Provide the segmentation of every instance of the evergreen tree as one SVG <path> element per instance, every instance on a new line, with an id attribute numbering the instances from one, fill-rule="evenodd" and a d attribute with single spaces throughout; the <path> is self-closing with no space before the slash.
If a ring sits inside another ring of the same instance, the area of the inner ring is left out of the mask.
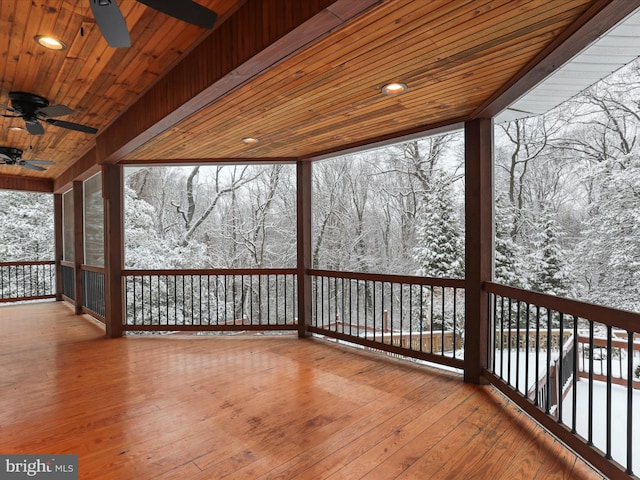
<path id="1" fill-rule="evenodd" d="M 534 276 L 531 287 L 534 290 L 559 296 L 568 296 L 572 291 L 572 283 L 567 264 L 560 243 L 562 233 L 561 228 L 554 215 L 548 208 L 543 208 L 541 215 L 540 228 L 540 237 L 537 251 L 533 254 Z"/>
<path id="2" fill-rule="evenodd" d="M 414 250 L 414 257 L 419 267 L 418 274 L 431 277 L 462 278 L 464 274 L 464 249 L 462 235 L 460 231 L 460 222 L 455 207 L 451 190 L 451 183 L 449 178 L 442 174 L 434 177 L 430 190 L 425 196 L 425 202 L 420 217 L 420 224 L 417 231 L 417 245 Z"/>
<path id="3" fill-rule="evenodd" d="M 524 256 L 522 247 L 512 239 L 512 231 L 514 220 L 513 208 L 503 194 L 496 199 L 495 216 L 495 268 L 494 277 L 497 282 L 521 288 L 528 288 L 529 284 L 529 280 L 528 269 L 522 260 Z"/>

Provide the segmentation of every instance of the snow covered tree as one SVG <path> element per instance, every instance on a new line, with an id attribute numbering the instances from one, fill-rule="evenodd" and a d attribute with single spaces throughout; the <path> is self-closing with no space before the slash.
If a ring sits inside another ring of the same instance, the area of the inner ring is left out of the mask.
<path id="1" fill-rule="evenodd" d="M 511 235 L 514 221 L 511 206 L 504 194 L 499 196 L 496 200 L 495 217 L 495 266 L 494 277 L 497 282 L 521 288 L 528 288 L 529 282 L 529 272 L 527 266 L 523 261 L 524 253 L 521 245 L 514 241 Z"/>
<path id="2" fill-rule="evenodd" d="M 420 225 L 417 232 L 417 245 L 414 250 L 414 257 L 419 266 L 418 275 L 434 277 L 459 278 L 464 277 L 464 245 L 454 199 L 451 190 L 451 178 L 444 175 L 438 175 L 432 181 L 431 189 L 426 195 L 423 210 L 420 215 Z"/>
<path id="3" fill-rule="evenodd" d="M 253 267 L 278 267 L 295 265 L 296 244 L 295 171 L 292 165 L 277 164 L 265 166 L 254 166 L 254 173 L 258 170 L 262 172 L 250 182 L 221 199 L 217 212 L 213 214 L 208 226 L 199 237 L 207 246 L 212 265 L 234 268 Z"/>
<path id="4" fill-rule="evenodd" d="M 629 155 L 624 158 L 605 162 L 601 165 L 602 177 L 600 184 L 600 194 L 597 202 L 591 206 L 588 217 L 585 221 L 584 236 L 577 249 L 580 269 L 587 288 L 584 296 L 590 301 L 632 311 L 640 311 L 640 222 L 640 158 L 636 155 Z"/>
<path id="5" fill-rule="evenodd" d="M 584 189 L 587 205 L 579 241 L 576 250 L 576 264 L 583 286 L 580 296 L 588 301 L 634 311 L 640 311 L 640 249 L 638 240 L 640 232 L 640 154 L 637 141 L 640 135 L 640 60 L 637 60 L 590 88 L 574 100 L 578 107 L 574 122 L 577 126 L 569 132 L 565 141 L 567 150 L 572 150 L 581 162 L 581 183 Z"/>
<path id="6" fill-rule="evenodd" d="M 561 296 L 568 296 L 572 291 L 572 280 L 563 251 L 560 245 L 562 233 L 560 225 L 555 219 L 555 213 L 543 207 L 540 222 L 540 231 L 537 251 L 532 255 L 534 275 L 531 284 L 531 289 L 541 292 Z"/>
<path id="7" fill-rule="evenodd" d="M 49 194 L 3 190 L 0 194 L 0 226 L 0 261 L 21 261 L 54 260 L 53 196 Z"/>

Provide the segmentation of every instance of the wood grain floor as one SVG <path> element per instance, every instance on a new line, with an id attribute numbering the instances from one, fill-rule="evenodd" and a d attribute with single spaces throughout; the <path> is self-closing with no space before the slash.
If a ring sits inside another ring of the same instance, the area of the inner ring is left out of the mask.
<path id="1" fill-rule="evenodd" d="M 61 303 L 49 302 L 18 306 L 0 306 L 0 453 L 78 453 L 80 479 L 118 479 L 340 479 L 602 479 L 491 388 L 465 385 L 458 376 L 316 340 L 299 340 L 293 336 L 241 336 L 209 337 L 178 335 L 105 339 L 102 327 Z"/>

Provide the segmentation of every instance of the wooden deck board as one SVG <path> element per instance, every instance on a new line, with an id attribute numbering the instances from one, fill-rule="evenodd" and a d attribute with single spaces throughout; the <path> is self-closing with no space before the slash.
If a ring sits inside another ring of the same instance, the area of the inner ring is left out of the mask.
<path id="1" fill-rule="evenodd" d="M 492 388 L 463 384 L 460 376 L 318 340 L 299 340 L 294 336 L 135 336 L 106 340 L 102 327 L 86 316 L 76 316 L 65 303 L 46 302 L 0 307 L 0 453 L 78 453 L 80 479 L 287 479 L 349 479 L 500 478 L 531 479 L 556 478 L 603 479 Z"/>

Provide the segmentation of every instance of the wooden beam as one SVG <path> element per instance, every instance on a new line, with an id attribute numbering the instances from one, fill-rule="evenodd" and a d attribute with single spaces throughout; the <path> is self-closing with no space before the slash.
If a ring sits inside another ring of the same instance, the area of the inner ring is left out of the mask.
<path id="1" fill-rule="evenodd" d="M 298 158 L 286 157 L 262 157 L 258 158 L 239 157 L 235 158 L 200 158 L 178 159 L 160 159 L 138 160 L 123 160 L 117 163 L 123 165 L 129 165 L 146 167 L 159 166 L 174 166 L 197 165 L 218 165 L 222 164 L 235 165 L 252 165 L 275 164 L 292 164 L 297 162 Z"/>
<path id="2" fill-rule="evenodd" d="M 311 196 L 312 184 L 312 162 L 298 161 L 297 166 L 297 264 L 298 276 L 298 332 L 300 339 L 309 336 L 308 327 L 311 323 L 311 278 L 309 271 L 311 264 L 311 234 L 312 200 Z"/>
<path id="3" fill-rule="evenodd" d="M 489 118 L 495 116 L 522 96 L 583 50 L 588 45 L 604 34 L 631 13 L 640 8 L 640 0 L 597 0 L 577 21 L 572 23 L 568 29 L 552 41 L 549 46 L 540 53 L 523 68 L 520 73 L 508 82 L 472 114 L 470 118 Z"/>
<path id="4" fill-rule="evenodd" d="M 382 0 L 311 0 L 294 4 L 289 0 L 272 0 L 268 2 L 249 0 L 231 17 L 227 20 L 143 95 L 96 139 L 99 162 L 116 163 L 140 146 L 251 79 L 322 37 L 378 3 Z"/>
<path id="5" fill-rule="evenodd" d="M 62 268 L 60 263 L 63 259 L 63 233 L 62 194 L 54 194 L 54 254 L 56 274 L 56 301 L 62 301 L 62 295 L 63 285 L 62 282 Z"/>
<path id="6" fill-rule="evenodd" d="M 62 193 L 70 188 L 74 180 L 85 180 L 87 179 L 96 173 L 100 172 L 100 167 L 97 160 L 95 147 L 93 147 L 68 169 L 59 176 L 53 183 L 53 191 L 57 193 Z"/>
<path id="7" fill-rule="evenodd" d="M 493 260 L 493 123 L 491 119 L 477 119 L 465 123 L 465 343 L 464 376 L 466 382 L 475 383 L 482 383 L 482 372 L 487 366 L 488 311 L 489 301 L 488 293 L 483 290 L 483 283 L 491 280 Z"/>
<path id="8" fill-rule="evenodd" d="M 114 165 L 102 165 L 102 187 L 104 202 L 105 234 L 105 302 L 106 335 L 111 338 L 121 337 L 124 318 L 124 294 L 122 284 L 122 277 L 124 249 L 124 239 L 123 182 L 122 167 Z"/>
<path id="9" fill-rule="evenodd" d="M 0 189 L 15 190 L 49 193 L 54 191 L 53 187 L 54 183 L 52 179 L 34 177 L 6 175 L 0 175 Z"/>
<path id="10" fill-rule="evenodd" d="M 74 265 L 74 305 L 76 314 L 82 314 L 83 294 L 83 282 L 81 266 L 84 262 L 84 206 L 83 181 L 74 181 L 72 186 L 73 190 L 74 226 L 74 257 L 73 261 Z"/>

